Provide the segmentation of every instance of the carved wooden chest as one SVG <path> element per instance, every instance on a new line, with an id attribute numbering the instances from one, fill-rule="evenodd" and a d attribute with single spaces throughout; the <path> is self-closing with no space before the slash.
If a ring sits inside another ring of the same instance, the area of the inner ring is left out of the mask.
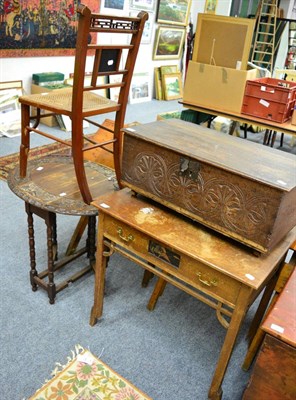
<path id="1" fill-rule="evenodd" d="M 122 167 L 122 185 L 157 201 L 213 229 L 245 244 L 261 252 L 266 252 L 273 248 L 296 224 L 296 156 L 246 140 L 217 132 L 182 120 L 168 120 L 154 122 L 124 129 L 124 137 Z"/>

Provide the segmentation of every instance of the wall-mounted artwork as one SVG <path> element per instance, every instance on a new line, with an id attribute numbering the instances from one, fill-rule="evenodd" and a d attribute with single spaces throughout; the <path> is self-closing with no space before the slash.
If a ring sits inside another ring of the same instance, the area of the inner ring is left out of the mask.
<path id="1" fill-rule="evenodd" d="M 148 12 L 148 19 L 145 23 L 141 40 L 141 44 L 150 44 L 151 42 L 152 34 L 154 26 L 154 13 L 150 12 Z M 137 17 L 140 11 L 135 9 L 131 10 L 130 9 L 129 15 L 132 17 Z"/>
<path id="2" fill-rule="evenodd" d="M 215 14 L 217 6 L 218 0 L 206 0 L 205 5 L 204 12 L 207 13 L 211 13 Z"/>
<path id="3" fill-rule="evenodd" d="M 185 35 L 185 28 L 176 28 L 168 26 L 160 26 L 157 31 L 156 34 L 154 47 L 153 60 L 179 59 L 180 58 L 183 47 Z"/>
<path id="4" fill-rule="evenodd" d="M 100 11 L 102 14 L 115 15 L 123 15 L 127 12 L 127 8 L 128 4 L 127 0 L 101 0 L 101 6 Z"/>
<path id="5" fill-rule="evenodd" d="M 185 26 L 188 24 L 188 20 L 191 4 L 191 0 L 177 0 L 173 2 L 166 0 L 159 0 L 157 14 L 157 22 L 160 23 L 179 25 Z"/>
<path id="6" fill-rule="evenodd" d="M 77 24 L 77 16 L 76 9 L 81 0 L 57 0 L 53 1 L 35 0 L 0 0 L 0 57 L 64 56 L 73 55 L 76 42 Z M 96 0 L 85 0 L 84 4 L 88 6 L 93 12 L 98 12 L 100 1 Z"/>
<path id="7" fill-rule="evenodd" d="M 130 8 L 140 10 L 154 11 L 155 0 L 130 0 Z"/>

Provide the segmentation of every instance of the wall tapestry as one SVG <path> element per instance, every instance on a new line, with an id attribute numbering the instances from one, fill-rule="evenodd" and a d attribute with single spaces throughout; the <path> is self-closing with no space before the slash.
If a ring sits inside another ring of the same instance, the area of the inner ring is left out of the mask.
<path id="1" fill-rule="evenodd" d="M 76 8 L 81 0 L 0 0 L 0 57 L 65 56 L 74 54 L 74 50 L 76 40 L 77 26 L 77 17 Z M 94 12 L 99 12 L 100 1 L 96 0 L 86 0 L 82 3 L 86 5 Z"/>

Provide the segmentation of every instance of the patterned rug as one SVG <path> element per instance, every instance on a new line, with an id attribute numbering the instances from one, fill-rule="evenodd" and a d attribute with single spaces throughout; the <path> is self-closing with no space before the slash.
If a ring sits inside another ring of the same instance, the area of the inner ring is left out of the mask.
<path id="1" fill-rule="evenodd" d="M 68 357 L 68 362 L 66 366 L 59 364 L 53 373 L 54 377 L 43 385 L 29 400 L 153 400 L 144 393 L 118 374 L 89 351 L 84 349 L 78 345 L 72 353 L 72 357 Z"/>

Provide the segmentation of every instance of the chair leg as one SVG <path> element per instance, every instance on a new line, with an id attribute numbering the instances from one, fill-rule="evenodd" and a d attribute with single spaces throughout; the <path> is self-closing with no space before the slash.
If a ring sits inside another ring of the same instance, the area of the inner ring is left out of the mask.
<path id="1" fill-rule="evenodd" d="M 83 133 L 82 126 L 83 122 L 81 119 L 81 123 L 77 123 L 77 121 L 72 120 L 72 152 L 74 167 L 78 185 L 83 199 L 86 204 L 90 204 L 92 200 L 92 195 L 91 195 L 86 175 L 84 165 L 84 160 L 82 148 L 83 148 Z"/>
<path id="2" fill-rule="evenodd" d="M 122 188 L 121 181 L 121 163 L 122 141 L 122 134 L 121 129 L 123 128 L 124 124 L 124 119 L 125 111 L 126 110 L 122 109 L 120 111 L 116 113 L 116 117 L 114 125 L 114 139 L 116 139 L 113 145 L 113 150 L 114 166 L 117 182 L 118 185 L 120 189 Z"/>
<path id="3" fill-rule="evenodd" d="M 26 176 L 27 166 L 28 155 L 30 147 L 30 134 L 27 129 L 27 128 L 30 124 L 30 107 L 26 105 L 22 104 L 21 107 L 21 135 L 20 156 L 20 177 L 23 178 Z"/>
<path id="4" fill-rule="evenodd" d="M 79 155 L 79 160 L 73 154 L 73 158 L 76 176 L 78 185 L 83 199 L 86 204 L 90 204 L 92 200 L 92 195 L 91 195 L 86 176 L 84 166 L 83 156 L 81 155 L 82 159 L 81 160 Z"/>

